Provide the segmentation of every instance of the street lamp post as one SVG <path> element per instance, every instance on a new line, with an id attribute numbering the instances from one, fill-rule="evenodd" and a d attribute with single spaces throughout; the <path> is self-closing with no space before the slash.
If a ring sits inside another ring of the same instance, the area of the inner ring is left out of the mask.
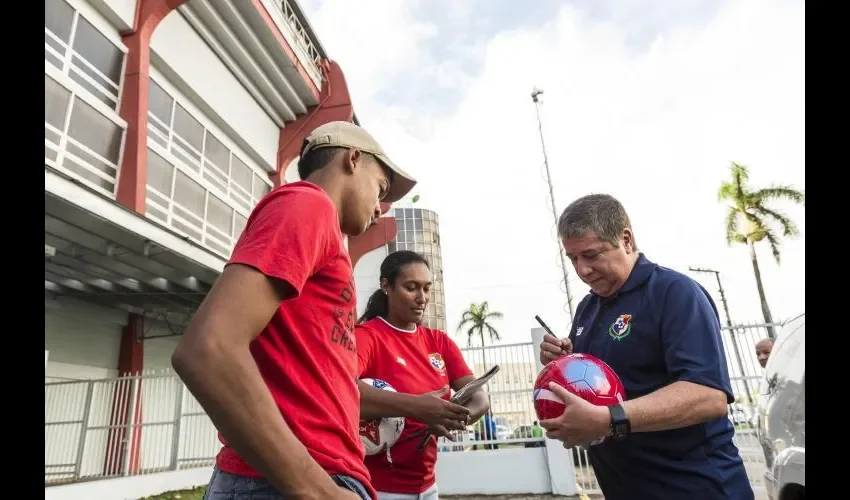
<path id="1" fill-rule="evenodd" d="M 553 218 L 556 226 L 558 222 L 558 217 L 556 211 L 551 176 L 548 162 L 548 158 L 542 128 L 542 122 L 540 116 L 540 101 L 539 97 L 544 91 L 535 87 L 531 94 L 531 98 L 535 106 L 539 134 L 543 156 L 547 182 L 548 186 Z M 574 313 L 573 298 L 568 278 L 568 273 L 566 263 L 564 257 L 564 251 L 560 242 L 558 244 L 560 263 L 567 299 L 567 306 L 571 324 L 574 320 Z"/>
<path id="2" fill-rule="evenodd" d="M 725 313 L 727 326 L 728 326 L 734 351 L 744 385 L 748 400 L 751 406 L 754 407 L 754 403 L 744 367 L 736 336 L 736 332 L 732 324 L 727 302 L 725 294 L 720 277 L 720 272 L 712 269 L 689 267 L 692 272 L 697 272 L 714 274 L 718 286 L 722 304 Z"/>

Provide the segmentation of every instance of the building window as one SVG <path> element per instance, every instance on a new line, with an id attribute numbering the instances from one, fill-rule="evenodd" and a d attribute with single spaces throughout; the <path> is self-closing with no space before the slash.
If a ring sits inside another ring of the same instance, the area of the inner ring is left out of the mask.
<path id="1" fill-rule="evenodd" d="M 50 76 L 45 74 L 45 163 L 68 172 L 89 186 L 109 196 L 114 197 L 125 127 L 117 118 L 106 115 Z"/>
<path id="2" fill-rule="evenodd" d="M 120 97 L 121 81 L 126 48 L 115 44 L 88 21 L 63 0 L 45 0 L 45 60 L 75 83 L 112 109 L 117 111 Z"/>
<path id="3" fill-rule="evenodd" d="M 217 136 L 207 128 L 155 80 L 151 77 L 148 119 L 148 137 L 156 149 L 161 148 L 163 155 L 173 157 L 180 166 L 196 174 L 211 188 L 217 191 L 220 197 L 247 216 L 259 200 L 271 190 L 272 185 L 267 175 L 259 167 L 251 169 L 247 159 L 238 155 Z"/>
<path id="4" fill-rule="evenodd" d="M 68 173 L 88 186 L 113 198 L 120 164 L 126 123 L 117 115 L 126 48 L 103 33 L 64 0 L 45 0 L 45 164 Z"/>
<path id="5" fill-rule="evenodd" d="M 248 218 L 241 214 L 215 194 L 171 163 L 161 155 L 149 147 L 148 154 L 147 213 L 148 216 L 184 233 L 197 242 L 206 246 L 222 256 L 229 256 L 233 246 L 244 228 Z"/>
<path id="6" fill-rule="evenodd" d="M 182 104 L 158 82 L 151 77 L 148 119 L 148 147 L 147 215 L 183 232 L 208 248 L 225 257 L 229 256 L 233 246 L 244 228 L 251 210 L 262 197 L 269 193 L 272 187 L 267 175 L 258 167 L 252 167 L 248 159 L 239 154 L 188 109 L 188 105 Z"/>

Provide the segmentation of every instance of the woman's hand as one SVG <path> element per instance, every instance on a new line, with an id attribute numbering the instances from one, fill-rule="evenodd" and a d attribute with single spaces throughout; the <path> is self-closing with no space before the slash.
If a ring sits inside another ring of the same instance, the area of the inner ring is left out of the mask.
<path id="1" fill-rule="evenodd" d="M 412 418 L 430 426 L 434 426 L 435 430 L 442 428 L 446 431 L 455 430 L 464 430 L 469 420 L 470 410 L 463 406 L 453 403 L 442 398 L 449 390 L 448 386 L 444 388 L 417 396 L 414 401 L 412 412 L 415 416 Z"/>
<path id="2" fill-rule="evenodd" d="M 438 438 L 443 437 L 451 441 L 456 441 L 454 434 L 443 426 L 435 424 L 436 425 L 429 425 L 427 431 L 428 434 L 434 436 Z"/>

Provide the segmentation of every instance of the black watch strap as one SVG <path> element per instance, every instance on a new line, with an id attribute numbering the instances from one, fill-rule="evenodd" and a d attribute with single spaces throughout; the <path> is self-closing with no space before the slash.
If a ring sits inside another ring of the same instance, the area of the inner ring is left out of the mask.
<path id="1" fill-rule="evenodd" d="M 630 423 L 624 410 L 621 404 L 616 404 L 608 406 L 608 407 L 611 418 L 611 425 L 612 437 L 616 440 L 623 439 L 629 435 L 631 431 Z"/>

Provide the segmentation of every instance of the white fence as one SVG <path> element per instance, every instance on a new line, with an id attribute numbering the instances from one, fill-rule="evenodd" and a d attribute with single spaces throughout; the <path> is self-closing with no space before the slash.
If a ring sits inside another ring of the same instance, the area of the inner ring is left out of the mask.
<path id="1" fill-rule="evenodd" d="M 171 370 L 126 377 L 96 380 L 51 382 L 45 384 L 45 484 L 52 485 L 100 478 L 121 477 L 211 466 L 220 447 L 215 428 L 198 403 Z M 455 442 L 440 439 L 438 469 L 441 488 L 445 493 L 599 493 L 599 488 L 585 451 L 580 449 L 563 450 L 560 444 L 532 434 L 532 426 L 536 420 L 531 397 L 533 383 L 540 368 L 537 344 L 542 336 L 542 329 L 533 329 L 532 334 L 538 342 L 461 349 L 465 359 L 476 374 L 498 363 L 501 371 L 488 385 L 492 418 L 497 425 L 495 436 L 481 422 L 456 435 Z M 730 416 L 736 427 L 736 442 L 744 459 L 753 484 L 761 484 L 764 469 L 764 460 L 754 432 L 753 411 L 748 395 L 755 401 L 762 374 L 755 357 L 755 343 L 767 334 L 765 325 L 745 325 L 723 331 L 730 375 L 738 402 L 730 406 Z M 470 479 L 477 469 L 482 469 L 482 482 Z M 494 470 L 500 471 L 500 481 L 493 481 Z M 467 491 L 472 483 L 481 491 Z"/>
<path id="2" fill-rule="evenodd" d="M 87 479 L 126 476 L 212 465 L 220 447 L 214 426 L 195 399 L 173 372 L 164 371 L 125 377 L 96 380 L 45 383 L 45 484 L 56 484 Z"/>

